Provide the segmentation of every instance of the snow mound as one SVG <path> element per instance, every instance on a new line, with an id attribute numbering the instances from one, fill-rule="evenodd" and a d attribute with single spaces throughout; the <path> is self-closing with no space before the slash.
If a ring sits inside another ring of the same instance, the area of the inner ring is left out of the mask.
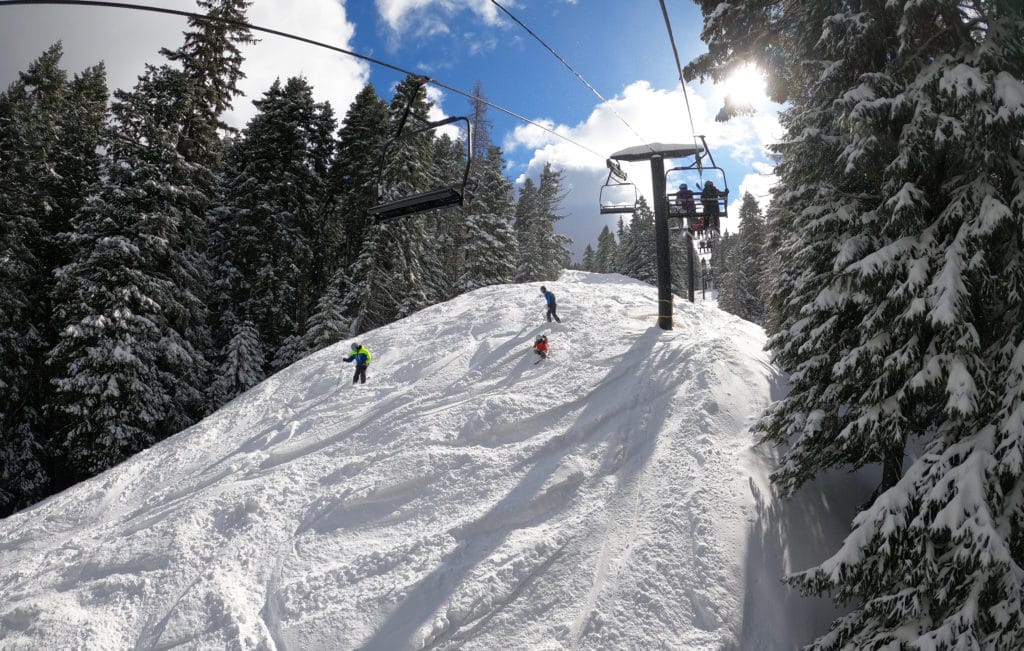
<path id="1" fill-rule="evenodd" d="M 764 355 L 762 330 L 707 305 L 676 302 L 674 331 L 656 328 L 657 290 L 620 276 L 568 272 L 559 282 L 545 283 L 558 297 L 562 324 L 546 324 L 539 283 L 482 288 L 360 337 L 373 354 L 367 385 L 351 385 L 352 366 L 342 363 L 350 342 L 340 342 L 281 371 L 200 423 L 103 474 L 0 523 L 0 646 L 6 648 L 491 649 L 736 648 L 752 624 L 745 583 L 758 574 L 747 567 L 751 534 L 762 510 L 765 460 L 751 453 L 750 425 L 783 386 Z M 547 333 L 553 357 L 537 364 L 532 339 Z M 779 589 L 761 586 L 769 599 Z"/>

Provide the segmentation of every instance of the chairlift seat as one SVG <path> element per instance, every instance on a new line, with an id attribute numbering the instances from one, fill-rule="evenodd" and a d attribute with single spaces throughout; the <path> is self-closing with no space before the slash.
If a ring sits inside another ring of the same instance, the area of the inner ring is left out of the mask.
<path id="1" fill-rule="evenodd" d="M 600 207 L 600 214 L 612 214 L 633 213 L 636 209 L 636 203 L 621 203 L 619 204 L 602 204 Z"/>
<path id="2" fill-rule="evenodd" d="M 369 214 L 376 216 L 378 221 L 386 221 L 430 210 L 443 208 L 458 205 L 463 205 L 464 198 L 457 186 L 448 186 L 420 193 L 375 206 L 369 209 Z"/>

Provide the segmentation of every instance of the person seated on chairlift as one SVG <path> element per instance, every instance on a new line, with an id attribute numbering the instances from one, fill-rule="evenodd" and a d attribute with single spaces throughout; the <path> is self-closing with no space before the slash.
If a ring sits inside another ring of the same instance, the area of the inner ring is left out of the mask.
<path id="1" fill-rule="evenodd" d="M 675 196 L 675 205 L 683 215 L 691 215 L 696 213 L 696 206 L 692 194 L 688 188 L 687 184 L 683 183 L 678 186 L 678 191 Z"/>
<path id="2" fill-rule="evenodd" d="M 704 184 L 701 194 L 701 200 L 703 208 L 703 212 L 707 221 L 706 225 L 710 229 L 715 231 L 719 230 L 719 201 L 720 193 L 713 181 L 709 179 Z"/>

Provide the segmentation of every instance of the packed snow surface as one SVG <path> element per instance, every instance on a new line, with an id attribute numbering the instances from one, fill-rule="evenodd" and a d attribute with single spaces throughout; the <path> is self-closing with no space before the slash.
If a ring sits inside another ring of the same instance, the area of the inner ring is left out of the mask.
<path id="1" fill-rule="evenodd" d="M 69 648 L 416 649 L 654 649 L 791 648 L 825 626 L 833 614 L 827 605 L 792 595 L 779 580 L 783 573 L 824 559 L 848 520 L 850 506 L 825 490 L 783 505 L 766 488 L 772 455 L 754 447 L 749 427 L 785 386 L 766 358 L 762 329 L 701 303 L 675 302 L 675 330 L 656 328 L 657 290 L 624 277 L 570 272 L 546 286 L 557 294 L 562 324 L 546 324 L 539 283 L 482 288 L 359 337 L 373 354 L 366 385 L 352 385 L 347 341 L 316 353 L 275 375 L 198 424 L 95 478 L 0 522 L 0 648 Z M 530 344 L 541 333 L 549 335 L 552 357 L 538 363 Z"/>

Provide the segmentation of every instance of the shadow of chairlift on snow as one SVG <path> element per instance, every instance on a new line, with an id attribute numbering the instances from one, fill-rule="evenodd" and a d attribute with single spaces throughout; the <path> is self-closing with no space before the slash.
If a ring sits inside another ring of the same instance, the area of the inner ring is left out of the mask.
<path id="1" fill-rule="evenodd" d="M 413 90 L 400 120 L 396 134 L 385 143 L 382 149 L 379 167 L 379 175 L 375 190 L 375 206 L 369 209 L 368 213 L 376 218 L 379 223 L 427 211 L 455 206 L 464 206 L 469 204 L 471 200 L 472 185 L 469 178 L 473 156 L 472 125 L 467 116 L 455 116 L 436 121 L 422 121 L 413 114 L 413 119 L 423 122 L 423 126 L 407 131 L 405 127 L 418 91 L 428 82 L 429 78 L 423 78 Z M 466 131 L 466 164 L 460 181 L 390 201 L 381 201 L 385 195 L 384 176 L 388 161 L 388 154 L 394 145 L 402 140 L 404 130 L 406 139 L 456 122 L 464 122 Z"/>

